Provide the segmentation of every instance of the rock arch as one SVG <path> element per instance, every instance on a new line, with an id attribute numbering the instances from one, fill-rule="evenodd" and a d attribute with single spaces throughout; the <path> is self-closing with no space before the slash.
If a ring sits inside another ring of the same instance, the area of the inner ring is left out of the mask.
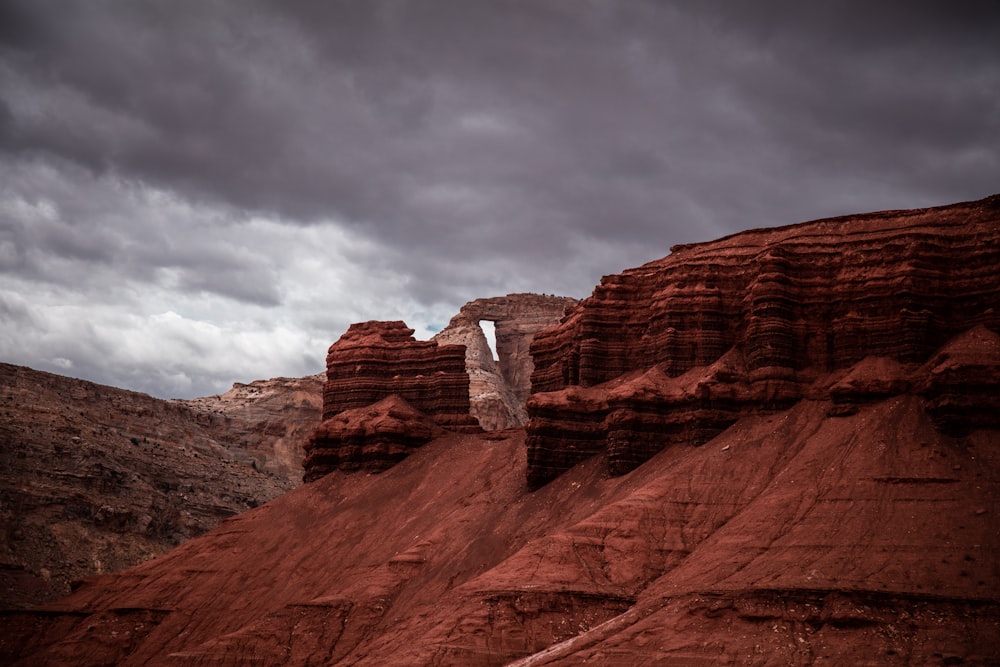
<path id="1" fill-rule="evenodd" d="M 466 367 L 470 380 L 470 398 L 471 412 L 485 430 L 497 430 L 523 425 L 527 420 L 525 405 L 531 389 L 532 360 L 529 349 L 535 335 L 558 324 L 568 309 L 578 302 L 572 298 L 523 293 L 475 300 L 464 305 L 445 328 L 433 338 L 440 344 L 460 344 L 466 346 Z M 497 359 L 494 359 L 481 325 L 482 321 L 494 322 Z"/>

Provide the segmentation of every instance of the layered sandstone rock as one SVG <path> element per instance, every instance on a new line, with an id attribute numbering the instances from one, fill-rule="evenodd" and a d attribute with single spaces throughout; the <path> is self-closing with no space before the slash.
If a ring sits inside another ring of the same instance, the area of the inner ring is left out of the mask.
<path id="1" fill-rule="evenodd" d="M 1000 343 L 1000 335 L 980 325 L 953 340 L 928 361 L 919 385 L 928 402 L 928 409 L 939 428 L 955 435 L 963 435 L 976 428 L 1000 428 Z"/>
<path id="2" fill-rule="evenodd" d="M 469 377 L 470 411 L 484 430 L 497 430 L 525 423 L 527 416 L 526 411 L 501 373 L 498 361 L 494 357 L 479 321 L 471 319 L 460 313 L 452 318 L 448 326 L 436 334 L 433 339 L 440 344 L 461 345 L 466 348 L 466 371 Z"/>
<path id="3" fill-rule="evenodd" d="M 560 665 L 767 664 L 990 665 L 1000 649 L 1000 573 L 995 566 L 1000 544 L 994 509 L 1000 504 L 996 430 L 974 429 L 958 440 L 933 427 L 919 396 L 899 395 L 860 406 L 856 414 L 829 417 L 830 400 L 805 400 L 784 411 L 744 417 L 704 447 L 669 447 L 626 476 L 609 477 L 599 456 L 584 462 L 535 492 L 524 491 L 525 439 L 518 429 L 490 435 L 445 434 L 381 475 L 332 473 L 225 523 L 219 529 L 133 571 L 87 581 L 71 597 L 45 608 L 2 615 L 0 661 L 14 665 L 313 665 Z"/>
<path id="4" fill-rule="evenodd" d="M 165 401 L 143 394 L 0 363 L 0 608 L 30 604 L 70 592 L 70 582 L 83 576 L 121 570 L 163 553 L 217 525 L 223 519 L 265 502 L 298 485 L 302 472 L 300 461 L 306 425 L 313 430 L 320 414 L 320 383 L 317 377 L 265 380 L 239 386 L 227 394 L 190 401 Z"/>
<path id="5" fill-rule="evenodd" d="M 322 389 L 325 376 L 323 373 L 297 378 L 281 377 L 234 384 L 231 390 L 219 395 L 171 402 L 186 406 L 198 414 L 202 421 L 209 415 L 224 416 L 228 422 L 219 436 L 251 453 L 258 453 L 253 464 L 261 471 L 272 473 L 281 478 L 296 481 L 300 479 L 303 471 L 302 464 L 303 444 L 320 419 L 322 408 Z"/>
<path id="6" fill-rule="evenodd" d="M 534 367 L 528 350 L 536 334 L 559 323 L 568 308 L 576 304 L 576 300 L 571 298 L 526 293 L 474 300 L 464 305 L 448 326 L 433 338 L 442 344 L 465 344 L 467 369 L 470 377 L 471 411 L 485 430 L 499 430 L 524 424 L 527 419 L 525 404 L 531 390 L 530 379 Z M 483 321 L 493 322 L 496 339 L 496 360 L 493 356 L 481 327 Z"/>
<path id="7" fill-rule="evenodd" d="M 1000 331 L 1000 196 L 979 201 L 929 209 L 859 215 L 746 232 L 709 243 L 675 247 L 668 257 L 605 279 L 559 328 L 538 335 L 533 345 L 535 394 L 528 404 L 529 482 L 536 487 L 596 451 L 610 451 L 612 473 L 623 473 L 674 441 L 700 444 L 749 411 L 780 409 L 802 399 L 816 379 L 872 356 L 900 364 L 921 364 L 948 339 L 978 325 Z M 844 386 L 832 391 L 845 404 L 848 396 L 887 396 L 905 386 L 886 378 L 887 384 L 860 391 Z M 946 388 L 955 373 L 943 373 L 926 391 L 943 397 L 957 393 Z M 981 371 L 965 370 L 969 383 L 982 387 Z M 955 407 L 958 399 L 940 398 Z"/>
<path id="8" fill-rule="evenodd" d="M 433 341 L 418 341 L 413 338 L 414 331 L 400 321 L 385 322 L 371 321 L 351 325 L 346 333 L 329 348 L 326 361 L 327 373 L 323 391 L 323 421 L 327 420 L 341 412 L 370 405 L 391 394 L 397 394 L 419 410 L 433 417 L 434 421 L 442 426 L 467 427 L 475 423 L 469 416 L 468 376 L 465 372 L 465 349 L 457 345 L 439 345 Z"/>
<path id="9" fill-rule="evenodd" d="M 311 436 L 305 446 L 305 482 L 313 481 L 335 470 L 381 472 L 391 467 L 409 455 L 413 449 L 420 447 L 442 431 L 427 415 L 417 410 L 397 394 L 392 394 L 371 405 L 340 412 L 324 422 Z"/>
<path id="10" fill-rule="evenodd" d="M 341 338 L 330 346 L 327 357 L 327 377 L 323 390 L 323 422 L 308 441 L 304 480 L 313 481 L 333 469 L 382 471 L 399 460 L 412 448 L 427 440 L 420 425 L 424 418 L 396 418 L 397 414 L 414 412 L 425 415 L 434 425 L 460 431 L 479 431 L 479 425 L 469 411 L 469 377 L 466 372 L 466 351 L 462 345 L 440 345 L 434 341 L 418 341 L 413 338 L 414 331 L 400 321 L 371 321 L 351 325 Z M 421 434 L 410 438 L 404 430 L 410 422 Z M 374 436 L 380 427 L 384 431 L 370 444 L 363 443 L 365 435 Z M 371 408 L 377 415 L 386 412 L 374 423 L 365 416 Z M 397 403 L 379 403 L 391 395 L 401 400 Z"/>

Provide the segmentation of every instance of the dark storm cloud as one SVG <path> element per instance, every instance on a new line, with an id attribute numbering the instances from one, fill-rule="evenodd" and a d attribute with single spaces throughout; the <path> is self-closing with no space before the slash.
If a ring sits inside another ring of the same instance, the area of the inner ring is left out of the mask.
<path id="1" fill-rule="evenodd" d="M 702 240 L 749 228 L 874 209 L 924 206 L 980 197 L 1000 190 L 1000 13 L 995 2 L 798 2 L 523 0 L 169 2 L 8 0 L 0 6 L 0 269 L 28 299 L 5 295 L 5 308 L 25 321 L 48 322 L 30 310 L 31 289 L 68 296 L 51 307 L 103 299 L 108 331 L 119 307 L 182 312 L 178 317 L 127 324 L 135 330 L 224 338 L 229 325 L 202 330 L 202 313 L 222 310 L 233 323 L 244 321 L 231 302 L 249 307 L 255 321 L 292 322 L 290 332 L 344 326 L 344 319 L 415 313 L 440 320 L 470 298 L 518 290 L 585 296 L 601 276 L 663 256 L 672 244 Z M 70 360 L 80 369 L 104 348 L 105 329 L 94 325 Z M 173 388 L 215 372 L 189 366 L 166 372 Z M 64 341 L 54 336 L 46 354 L 54 358 Z"/>
<path id="2" fill-rule="evenodd" d="M 501 224 L 509 231 L 497 252 L 520 251 L 552 258 L 552 243 L 522 244 L 517 238 L 547 225 L 551 239 L 579 232 L 614 241 L 646 242 L 664 223 L 664 213 L 715 198 L 719 187 L 735 191 L 729 198 L 791 204 L 791 215 L 812 213 L 808 203 L 762 189 L 752 176 L 734 185 L 732 172 L 761 167 L 777 180 L 806 166 L 805 178 L 845 178 L 822 162 L 876 177 L 927 149 L 971 150 L 997 138 L 997 48 L 990 45 L 984 5 L 959 3 L 949 12 L 929 11 L 905 2 L 870 9 L 869 3 L 831 3 L 819 8 L 788 2 L 735 5 L 728 3 L 437 2 L 417 2 L 132 3 L 31 3 L 21 7 L 34 39 L 13 39 L 14 71 L 81 116 L 63 116 L 59 109 L 14 112 L 12 147 L 57 154 L 97 170 L 116 170 L 200 197 L 306 220 L 339 214 L 387 243 L 438 247 L 442 240 L 470 253 L 489 254 L 466 228 Z M 740 224 L 730 212 L 715 223 L 722 230 Z M 929 163 L 926 187 L 939 172 Z"/>

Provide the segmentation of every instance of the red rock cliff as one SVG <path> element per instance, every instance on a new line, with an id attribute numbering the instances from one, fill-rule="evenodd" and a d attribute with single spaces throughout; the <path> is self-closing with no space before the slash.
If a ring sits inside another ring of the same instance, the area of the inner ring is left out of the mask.
<path id="1" fill-rule="evenodd" d="M 709 243 L 675 247 L 668 257 L 605 279 L 558 329 L 539 334 L 531 348 L 535 364 L 528 430 L 528 482 L 535 487 L 596 452 L 607 451 L 612 474 L 623 474 L 671 443 L 701 444 L 750 411 L 786 407 L 804 397 L 818 378 L 873 356 L 909 365 L 922 363 L 950 338 L 977 325 L 1000 330 L 1000 195 L 980 201 L 928 209 L 849 216 L 738 234 Z M 949 395 L 945 379 L 931 381 L 927 391 L 937 396 Z"/>
<path id="2" fill-rule="evenodd" d="M 323 423 L 306 442 L 305 481 L 313 481 L 334 469 L 379 471 L 390 467 L 410 450 L 429 439 L 433 432 L 423 426 L 424 415 L 433 425 L 459 430 L 475 430 L 479 427 L 469 412 L 469 379 L 465 367 L 465 347 L 460 345 L 439 345 L 433 341 L 417 341 L 403 321 L 384 322 L 371 321 L 351 325 L 346 333 L 329 348 L 327 359 L 327 379 L 323 389 Z M 379 403 L 391 395 L 402 399 L 397 406 Z M 405 426 L 408 422 L 415 432 L 427 437 L 407 434 Z M 365 410 L 374 410 L 376 416 L 366 416 Z"/>

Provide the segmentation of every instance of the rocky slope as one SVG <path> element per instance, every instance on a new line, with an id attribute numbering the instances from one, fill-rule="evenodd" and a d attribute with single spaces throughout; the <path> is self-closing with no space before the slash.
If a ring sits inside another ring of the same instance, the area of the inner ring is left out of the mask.
<path id="1" fill-rule="evenodd" d="M 0 551 L 0 608 L 35 602 L 68 592 L 70 581 L 87 575 L 120 570 L 159 554 L 217 524 L 220 519 L 270 499 L 301 482 L 305 442 L 319 425 L 326 374 L 236 383 L 228 393 L 190 400 L 162 401 L 143 395 L 0 363 L 0 532 L 5 538 Z M 438 373 L 440 360 L 414 356 L 395 360 L 402 365 L 390 374 L 410 376 L 410 391 L 439 399 L 451 392 L 457 415 L 450 418 L 470 428 L 468 395 L 471 391 L 472 413 L 490 428 L 503 428 L 526 419 L 523 403 L 532 364 L 526 353 L 534 332 L 557 322 L 570 299 L 528 294 L 477 300 L 465 306 L 454 321 L 472 316 L 468 337 L 451 326 L 437 341 L 469 344 L 465 370 L 471 381 L 461 375 L 460 353 L 452 347 L 447 387 L 423 379 Z M 366 388 L 355 384 L 353 358 L 345 366 L 334 368 L 336 400 L 327 414 L 360 407 L 386 395 L 385 387 L 407 392 L 391 382 L 383 386 L 369 374 Z M 379 455 L 394 463 L 397 453 L 386 434 L 380 434 L 382 453 L 363 464 L 331 459 L 329 451 L 315 458 L 334 466 L 374 469 Z M 482 319 L 497 320 L 502 358 L 495 364 L 478 323 Z M 344 432 L 356 440 L 362 423 L 383 428 L 393 420 L 387 414 L 376 420 L 363 415 Z M 410 334 L 403 332 L 404 348 L 428 351 L 434 343 L 411 344 Z M 397 425 L 388 430 L 419 432 L 419 424 Z M 417 442 L 412 433 L 399 439 L 405 449 Z M 373 369 L 383 362 L 369 358 L 363 361 Z M 514 423 L 498 414 L 518 414 Z M 516 394 L 505 377 L 519 388 Z M 417 400 L 423 409 L 436 409 Z"/>
<path id="2" fill-rule="evenodd" d="M 523 425 L 527 420 L 525 405 L 531 390 L 530 380 L 534 365 L 529 350 L 535 335 L 558 324 L 568 309 L 577 303 L 573 298 L 524 293 L 498 297 L 477 299 L 464 305 L 452 319 L 447 327 L 433 337 L 439 344 L 457 344 L 466 346 L 466 365 L 470 380 L 471 413 L 485 430 L 492 431 Z M 483 321 L 493 322 L 496 339 L 496 360 L 480 325 Z"/>
<path id="3" fill-rule="evenodd" d="M 167 551 L 176 545 L 217 525 L 221 520 L 262 503 L 297 485 L 302 474 L 301 455 L 306 429 L 314 429 L 320 413 L 320 382 L 318 377 L 268 380 L 237 386 L 225 395 L 190 401 L 163 401 L 146 395 L 0 363 L 0 536 L 0 607 L 16 606 L 68 593 L 70 581 L 85 575 L 120 570 Z"/>
<path id="4" fill-rule="evenodd" d="M 299 480 L 302 474 L 303 446 L 306 438 L 315 427 L 321 413 L 324 373 L 298 378 L 276 378 L 234 384 L 232 389 L 224 394 L 188 400 L 170 401 L 189 407 L 194 413 L 221 415 L 227 419 L 227 425 L 220 430 L 219 437 L 254 455 L 258 469 L 288 480 Z"/>
<path id="5" fill-rule="evenodd" d="M 41 608 L 3 613 L 0 661 L 17 665 L 307 665 L 609 665 L 786 664 L 991 665 L 1000 653 L 1000 536 L 995 515 L 1000 499 L 1000 439 L 995 390 L 1000 382 L 999 198 L 914 212 L 893 212 L 763 230 L 676 250 L 671 257 L 605 280 L 557 329 L 537 337 L 530 427 L 491 433 L 440 433 L 376 476 L 335 470 L 128 572 L 90 579 L 69 597 Z M 405 419 L 420 419 L 411 406 L 396 404 L 339 413 L 365 435 L 394 410 Z M 813 259 L 799 264 L 792 250 L 808 251 Z M 641 445 L 625 458 L 626 436 Z"/>

